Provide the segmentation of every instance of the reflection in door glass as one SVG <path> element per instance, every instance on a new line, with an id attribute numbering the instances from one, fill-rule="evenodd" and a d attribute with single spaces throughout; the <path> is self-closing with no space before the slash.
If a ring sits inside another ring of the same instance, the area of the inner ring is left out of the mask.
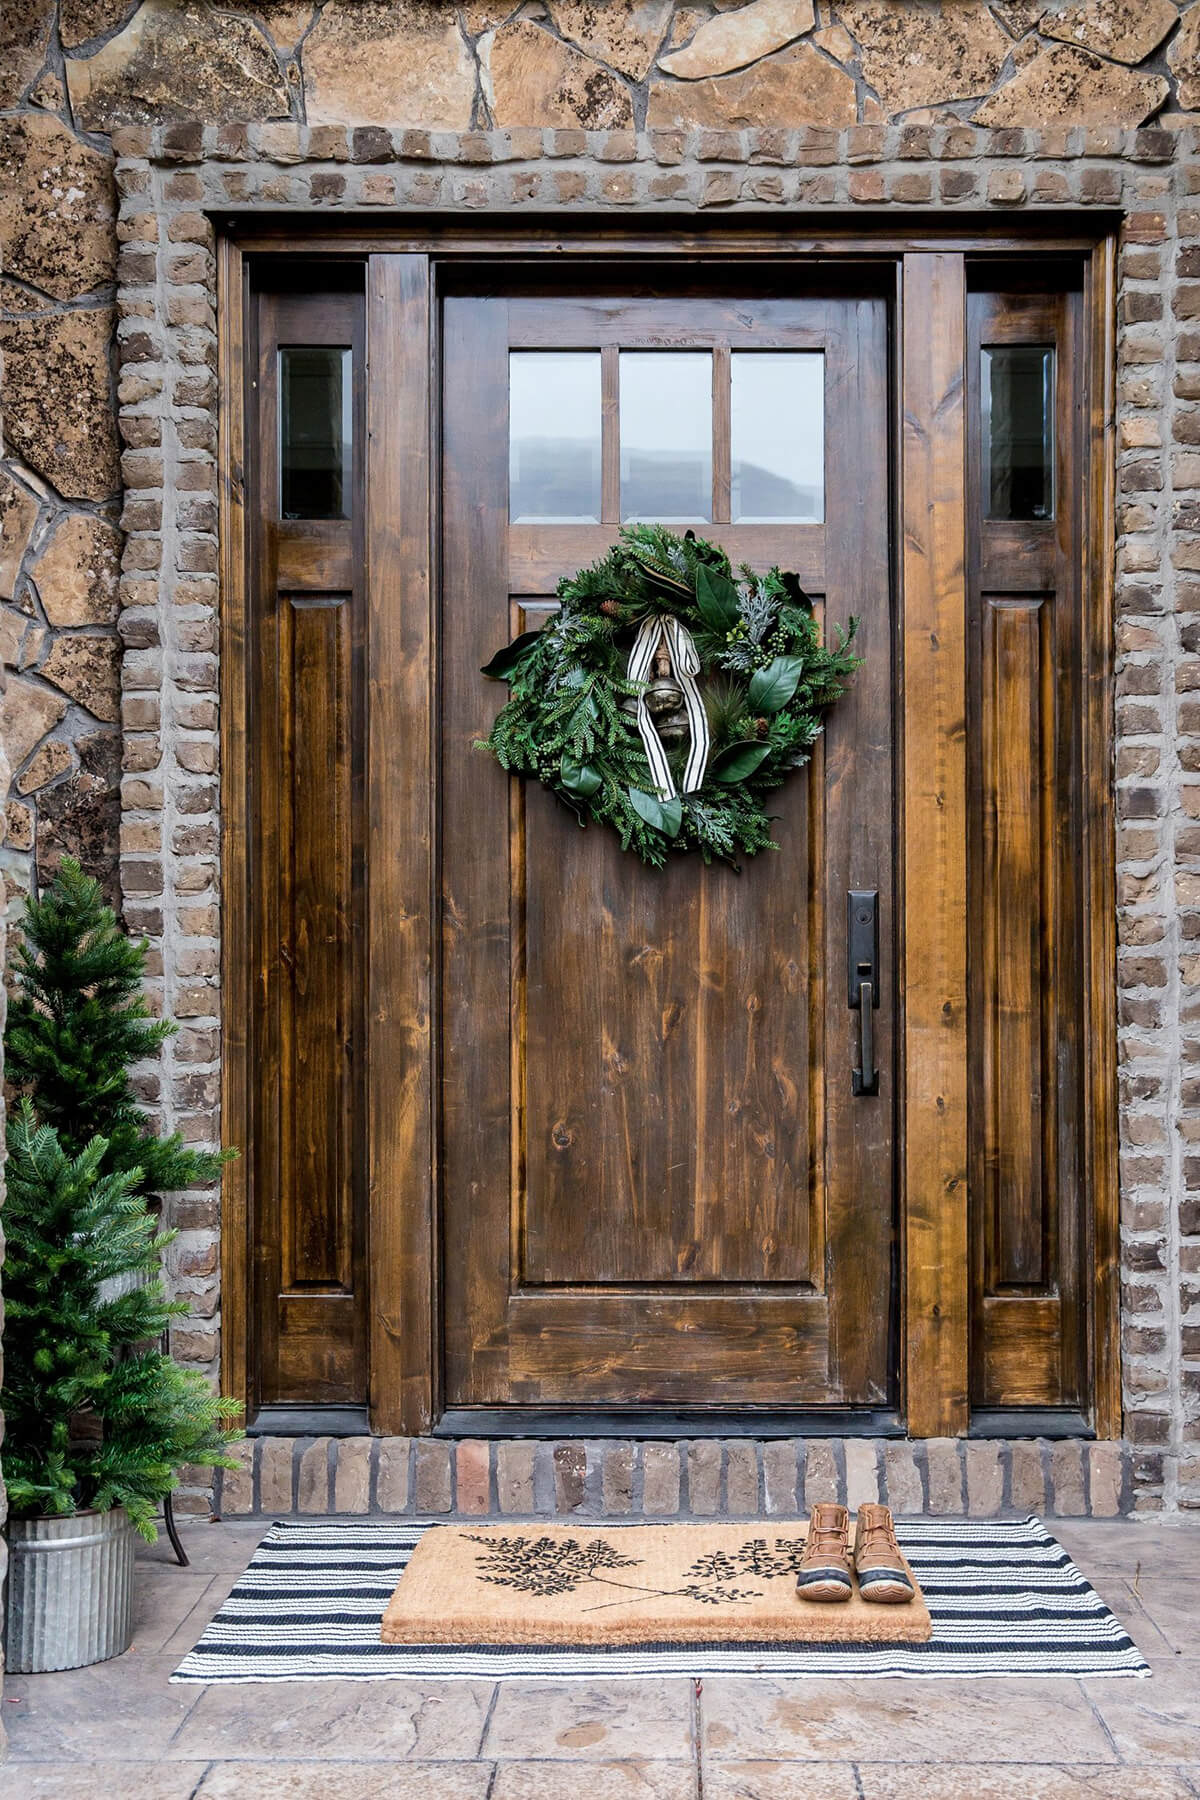
<path id="1" fill-rule="evenodd" d="M 824 372 L 821 352 L 734 352 L 731 356 L 731 517 L 734 522 L 820 522 L 824 516 Z"/>
<path id="2" fill-rule="evenodd" d="M 601 517 L 601 359 L 598 351 L 564 352 L 535 350 L 510 352 L 509 364 L 510 443 L 510 520 L 531 523 L 597 523 Z"/>
<path id="3" fill-rule="evenodd" d="M 284 519 L 337 519 L 350 517 L 352 422 L 351 350 L 347 348 L 287 346 L 279 350 L 280 438 L 280 512 Z"/>
<path id="4" fill-rule="evenodd" d="M 1004 520 L 1050 519 L 1054 514 L 1054 348 L 1049 346 L 1004 345 L 982 349 L 982 422 L 983 476 L 986 517 Z"/>
<path id="5" fill-rule="evenodd" d="M 710 352 L 632 351 L 620 354 L 620 437 L 621 517 L 677 524 L 703 523 L 711 519 L 712 479 L 712 360 Z"/>

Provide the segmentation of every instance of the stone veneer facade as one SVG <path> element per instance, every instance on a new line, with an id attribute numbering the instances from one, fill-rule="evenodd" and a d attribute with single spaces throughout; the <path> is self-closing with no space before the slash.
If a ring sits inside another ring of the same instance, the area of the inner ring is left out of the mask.
<path id="1" fill-rule="evenodd" d="M 1200 109 L 1200 5 L 1167 0 L 955 0 L 780 0 L 440 6 L 409 0 L 229 0 L 26 0 L 0 18 L 0 346 L 5 358 L 6 457 L 0 465 L 0 645 L 9 673 L 2 722 L 12 768 L 5 864 L 11 898 L 47 876 L 67 848 L 104 879 L 132 929 L 150 936 L 153 995 L 183 1026 L 141 1087 L 165 1125 L 202 1144 L 219 1136 L 220 942 L 214 221 L 249 209 L 294 210 L 298 222 L 343 211 L 653 214 L 703 220 L 749 209 L 796 225 L 836 216 L 1018 217 L 1119 211 L 1117 781 L 1125 1447 L 1031 1446 L 990 1447 L 923 1447 L 908 1478 L 897 1445 L 809 1444 L 807 1461 L 776 1446 L 417 1446 L 403 1504 L 440 1510 L 421 1496 L 422 1468 L 446 1503 L 474 1512 L 485 1489 L 504 1510 L 508 1468 L 528 1454 L 530 1505 L 547 1508 L 578 1489 L 584 1506 L 674 1489 L 695 1513 L 699 1491 L 743 1512 L 789 1489 L 788 1455 L 803 1499 L 832 1479 L 861 1494 L 873 1468 L 896 1501 L 978 1491 L 981 1511 L 1008 1504 L 1108 1511 L 1200 1506 L 1200 874 Z M 173 1197 L 170 1277 L 194 1314 L 174 1335 L 175 1354 L 215 1374 L 219 1349 L 218 1196 L 202 1192 Z M 325 1442 L 294 1447 L 258 1441 L 223 1496 L 231 1511 L 319 1492 L 303 1469 L 332 1471 Z M 382 1506 L 409 1448 L 344 1441 L 328 1498 Z M 1032 1499 L 1034 1463 L 1051 1486 Z"/>

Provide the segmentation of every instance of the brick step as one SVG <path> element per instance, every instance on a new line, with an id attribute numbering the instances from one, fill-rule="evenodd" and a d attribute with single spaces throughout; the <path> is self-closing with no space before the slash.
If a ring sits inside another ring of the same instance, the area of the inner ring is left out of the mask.
<path id="1" fill-rule="evenodd" d="M 820 1501 L 884 1501 L 898 1513 L 1120 1517 L 1135 1510 L 1136 1452 L 1127 1442 L 866 1439 L 500 1440 L 371 1437 L 321 1438 L 258 1437 L 238 1444 L 239 1468 L 218 1472 L 214 1507 L 219 1516 L 382 1514 L 473 1518 L 519 1516 L 596 1518 L 731 1517 L 790 1516 Z M 180 1493 L 178 1511 L 208 1511 L 206 1492 Z"/>

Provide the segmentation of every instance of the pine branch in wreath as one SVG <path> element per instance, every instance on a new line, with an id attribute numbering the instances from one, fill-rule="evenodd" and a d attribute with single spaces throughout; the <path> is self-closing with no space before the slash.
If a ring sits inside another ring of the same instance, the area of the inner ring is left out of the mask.
<path id="1" fill-rule="evenodd" d="M 825 720 L 861 659 L 852 652 L 857 620 L 825 646 L 810 602 L 793 573 L 733 570 L 724 551 L 689 532 L 681 537 L 659 524 L 630 524 L 602 561 L 559 582 L 559 608 L 542 629 L 524 633 L 497 653 L 481 672 L 508 685 L 510 695 L 483 744 L 507 771 L 541 780 L 583 823 L 594 822 L 615 828 L 623 845 L 652 867 L 663 867 L 672 852 L 698 851 L 705 861 L 721 860 L 738 869 L 741 859 L 775 846 L 764 801 L 808 758 Z M 689 636 L 699 657 L 700 739 L 707 720 L 708 752 L 699 784 L 683 792 L 688 743 L 663 743 L 671 792 L 656 780 L 636 716 L 637 700 L 651 685 L 629 677 L 630 654 L 643 621 L 656 618 L 676 620 Z"/>

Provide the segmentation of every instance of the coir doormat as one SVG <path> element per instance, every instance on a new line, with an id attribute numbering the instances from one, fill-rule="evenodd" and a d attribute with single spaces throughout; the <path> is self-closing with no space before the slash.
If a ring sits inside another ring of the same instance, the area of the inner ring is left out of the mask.
<path id="1" fill-rule="evenodd" d="M 898 1520 L 897 1536 L 924 1595 L 933 1624 L 930 1640 L 917 1644 L 822 1643 L 661 1645 L 650 1641 L 618 1647 L 445 1645 L 394 1646 L 380 1642 L 381 1618 L 404 1568 L 428 1526 L 410 1520 L 284 1522 L 271 1525 L 248 1567 L 172 1680 L 199 1683 L 396 1678 L 579 1678 L 725 1674 L 785 1676 L 910 1677 L 1142 1676 L 1149 1669 L 1122 1626 L 1038 1518 L 1021 1521 Z M 748 1529 L 751 1536 L 768 1536 L 777 1526 L 763 1522 Z"/>
<path id="2" fill-rule="evenodd" d="M 795 1586 L 808 1531 L 803 1521 L 764 1528 L 751 1524 L 676 1522 L 612 1528 L 558 1525 L 435 1527 L 417 1545 L 383 1615 L 381 1639 L 389 1644 L 628 1646 L 649 1641 L 661 1644 L 923 1642 L 931 1636 L 931 1618 L 918 1589 L 911 1602 L 889 1606 L 865 1601 L 856 1584 L 848 1601 L 823 1603 L 799 1600 Z"/>

